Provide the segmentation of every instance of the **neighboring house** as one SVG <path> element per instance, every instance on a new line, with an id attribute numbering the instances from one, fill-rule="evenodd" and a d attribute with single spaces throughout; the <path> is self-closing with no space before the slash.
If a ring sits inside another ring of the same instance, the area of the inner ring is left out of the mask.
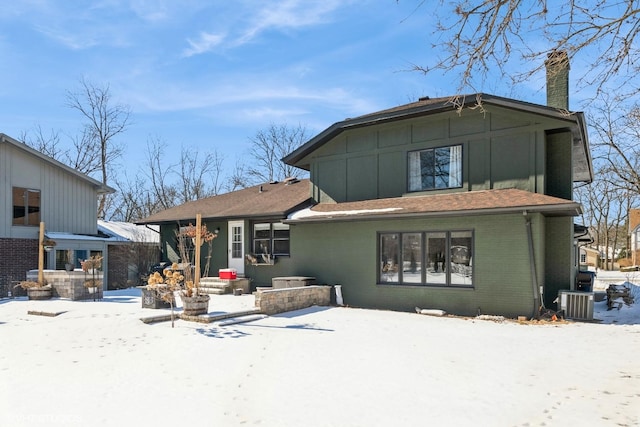
<path id="1" fill-rule="evenodd" d="M 63 268 L 69 250 L 73 251 L 75 265 L 79 266 L 78 260 L 93 255 L 103 255 L 106 249 L 104 238 L 99 237 L 97 229 L 97 197 L 101 194 L 115 192 L 112 188 L 61 163 L 0 132 L 0 284 L 6 289 L 14 282 L 26 279 L 26 271 L 38 268 L 38 243 L 40 222 L 44 222 L 47 238 L 55 240 L 57 244 L 51 252 L 45 252 L 45 269 Z M 57 239 L 60 234 L 66 237 Z"/>
<path id="2" fill-rule="evenodd" d="M 108 289 L 118 289 L 140 284 L 141 276 L 146 275 L 152 266 L 160 260 L 160 235 L 158 226 L 147 226 L 124 222 L 98 220 L 98 233 L 108 237 L 107 244 L 107 253 Z"/>
<path id="3" fill-rule="evenodd" d="M 217 235 L 212 244 L 213 252 L 209 261 L 209 269 L 215 276 L 220 268 L 235 268 L 239 276 L 251 277 L 254 286 L 270 286 L 272 277 L 286 274 L 298 268 L 290 256 L 290 226 L 283 222 L 292 213 L 311 205 L 309 180 L 288 179 L 283 182 L 267 183 L 228 193 L 194 201 L 154 214 L 138 222 L 140 224 L 156 224 L 160 225 L 162 261 L 181 262 L 176 246 L 176 232 L 180 227 L 195 223 L 197 214 L 202 214 L 202 224 Z"/>
<path id="4" fill-rule="evenodd" d="M 284 205 L 270 223 L 260 221 L 267 210 L 252 200 L 247 203 L 256 209 L 245 212 L 244 191 L 256 196 L 256 187 L 212 198 L 207 202 L 193 202 L 146 219 L 147 223 L 192 222 L 197 212 L 216 220 L 210 224 L 223 230 L 235 220 L 250 233 L 238 235 L 239 243 L 223 235 L 217 266 L 223 265 L 228 253 L 255 252 L 263 236 L 274 254 L 279 231 L 287 237 L 287 253 L 272 266 L 246 268 L 243 272 L 253 280 L 253 286 L 269 286 L 271 277 L 296 275 L 316 278 L 316 283 L 341 284 L 345 303 L 353 306 L 411 311 L 416 307 L 441 309 L 460 315 L 492 314 L 537 316 L 541 304 L 554 309 L 559 290 L 575 288 L 579 259 L 578 244 L 584 236 L 572 222 L 583 210 L 573 199 L 573 182 L 592 182 L 593 174 L 584 114 L 568 112 L 568 65 L 558 73 L 549 73 L 548 107 L 486 94 L 475 94 L 460 98 L 459 109 L 455 109 L 450 98 L 424 99 L 412 103 L 335 123 L 283 159 L 288 164 L 310 172 L 310 188 Z M 312 206 L 300 209 L 309 193 Z M 167 243 L 173 237 L 163 232 L 162 240 Z M 230 256 L 226 266 L 234 267 Z"/>
<path id="5" fill-rule="evenodd" d="M 628 221 L 629 221 L 629 241 L 631 261 L 632 266 L 636 266 L 640 265 L 640 209 L 630 209 Z"/>
<path id="6" fill-rule="evenodd" d="M 592 269 L 596 269 L 600 268 L 601 261 L 600 252 L 599 250 L 588 246 L 580 247 L 579 261 L 580 267 L 580 271 L 587 271 Z"/>

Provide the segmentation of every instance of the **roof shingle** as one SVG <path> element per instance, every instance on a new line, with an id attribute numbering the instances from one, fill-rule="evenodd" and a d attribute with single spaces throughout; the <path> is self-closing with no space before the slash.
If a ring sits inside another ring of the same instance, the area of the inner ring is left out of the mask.
<path id="1" fill-rule="evenodd" d="M 261 217 L 286 217 L 290 212 L 310 205 L 310 188 L 308 179 L 263 184 L 190 202 L 159 212 L 137 222 L 141 224 L 156 224 L 180 221 L 195 220 L 196 214 L 201 214 L 204 219 L 217 219 Z"/>
<path id="2" fill-rule="evenodd" d="M 503 213 L 524 211 L 533 212 L 541 212 L 547 215 L 568 216 L 577 216 L 581 211 L 581 205 L 573 201 L 517 189 L 496 189 L 431 195 L 402 197 L 338 203 L 322 203 L 292 215 L 290 219 L 294 221 L 317 221 L 354 219 L 408 216 L 437 216 Z"/>

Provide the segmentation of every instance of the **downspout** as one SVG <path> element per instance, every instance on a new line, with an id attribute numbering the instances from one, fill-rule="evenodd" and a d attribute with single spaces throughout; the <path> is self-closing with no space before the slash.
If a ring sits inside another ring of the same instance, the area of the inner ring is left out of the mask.
<path id="1" fill-rule="evenodd" d="M 537 274 L 535 259 L 531 220 L 526 210 L 523 213 L 525 221 L 527 232 L 528 243 L 532 283 L 533 289 L 533 299 L 534 305 L 532 318 L 539 318 L 540 309 L 545 307 L 542 301 L 539 288 Z"/>

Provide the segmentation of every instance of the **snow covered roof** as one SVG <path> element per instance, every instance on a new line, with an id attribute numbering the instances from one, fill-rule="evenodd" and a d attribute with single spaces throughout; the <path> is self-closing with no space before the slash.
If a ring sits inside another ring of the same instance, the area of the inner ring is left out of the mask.
<path id="1" fill-rule="evenodd" d="M 77 241 L 86 241 L 103 242 L 112 240 L 110 237 L 97 235 L 78 234 L 63 232 L 53 232 L 47 231 L 45 234 L 46 238 L 56 241 L 72 240 Z"/>
<path id="2" fill-rule="evenodd" d="M 98 234 L 79 234 L 64 232 L 46 231 L 46 237 L 55 241 L 60 241 L 71 240 L 75 241 L 117 243 L 137 242 L 148 243 L 159 243 L 159 226 L 140 226 L 130 223 L 98 220 Z"/>
<path id="3" fill-rule="evenodd" d="M 335 203 L 321 203 L 309 208 L 301 210 L 289 215 L 287 222 L 291 223 L 300 222 L 313 222 L 355 220 L 378 218 L 395 218 L 413 216 L 429 216 L 472 215 L 523 212 L 539 212 L 547 216 L 578 216 L 581 212 L 581 206 L 573 201 L 517 189 L 495 189 L 487 190 L 431 195 L 414 196 Z"/>
<path id="4" fill-rule="evenodd" d="M 98 220 L 98 231 L 105 234 L 118 241 L 157 243 L 159 242 L 159 226 L 150 226 L 138 225 L 126 222 L 108 221 Z"/>

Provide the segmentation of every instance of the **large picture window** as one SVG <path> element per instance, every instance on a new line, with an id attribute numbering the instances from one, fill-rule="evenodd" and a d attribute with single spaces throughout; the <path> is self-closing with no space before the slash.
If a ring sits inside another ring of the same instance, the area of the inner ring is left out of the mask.
<path id="1" fill-rule="evenodd" d="M 289 235 L 289 225 L 278 222 L 266 222 L 262 223 L 253 223 L 253 250 L 256 255 L 268 255 L 281 256 L 290 254 Z"/>
<path id="2" fill-rule="evenodd" d="M 34 226 L 38 226 L 40 222 L 40 217 L 41 199 L 39 190 L 30 189 L 18 187 L 13 187 L 12 195 L 13 201 L 13 225 Z"/>
<path id="3" fill-rule="evenodd" d="M 473 286 L 473 231 L 460 231 L 384 233 L 379 233 L 379 259 L 378 282 L 388 284 L 430 285 L 439 286 Z"/>
<path id="4" fill-rule="evenodd" d="M 409 192 L 439 189 L 454 188 L 462 187 L 462 145 L 456 145 L 454 146 L 444 147 L 408 152 L 408 188 Z"/>

